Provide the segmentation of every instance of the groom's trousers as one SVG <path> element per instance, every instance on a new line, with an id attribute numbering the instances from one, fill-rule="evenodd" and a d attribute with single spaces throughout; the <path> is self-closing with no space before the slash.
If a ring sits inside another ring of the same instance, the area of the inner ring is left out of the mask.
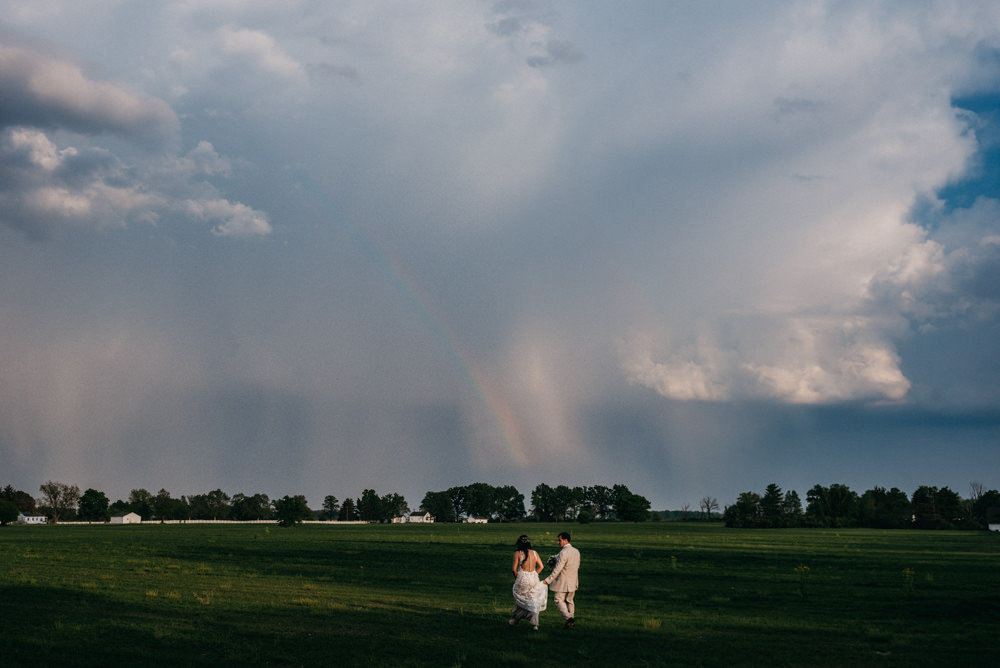
<path id="1" fill-rule="evenodd" d="M 553 600 L 557 609 L 564 620 L 575 618 L 574 591 L 567 592 L 554 592 Z"/>

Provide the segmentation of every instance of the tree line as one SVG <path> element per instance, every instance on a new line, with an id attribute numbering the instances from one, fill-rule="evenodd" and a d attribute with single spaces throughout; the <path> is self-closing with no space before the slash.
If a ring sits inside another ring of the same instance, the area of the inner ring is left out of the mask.
<path id="1" fill-rule="evenodd" d="M 745 528 L 820 527 L 844 528 L 848 527 L 942 529 L 982 529 L 993 523 L 1000 522 L 1000 492 L 994 489 L 987 490 L 981 483 L 972 482 L 970 496 L 966 499 L 947 487 L 919 486 L 910 496 L 897 488 L 874 487 L 859 495 L 844 484 L 833 484 L 828 487 L 817 484 L 807 492 L 805 508 L 796 490 L 783 491 L 776 483 L 768 484 L 762 495 L 751 491 L 741 493 L 733 504 L 724 508 L 723 517 L 726 526 Z"/>
<path id="2" fill-rule="evenodd" d="M 342 502 L 334 495 L 325 496 L 320 510 L 311 510 L 304 495 L 286 496 L 273 500 L 263 493 L 230 495 L 219 489 L 202 494 L 176 497 L 163 488 L 154 494 L 145 489 L 132 489 L 127 499 L 110 502 L 106 494 L 98 490 L 88 489 L 81 493 L 77 486 L 49 480 L 38 488 L 41 494 L 37 500 L 27 493 L 8 485 L 0 491 L 0 524 L 16 521 L 18 514 L 44 514 L 51 522 L 71 521 L 106 522 L 112 517 L 134 512 L 144 521 L 223 520 L 277 520 L 284 525 L 311 519 L 349 521 L 387 522 L 411 512 L 405 497 L 397 493 L 379 494 L 373 489 L 366 489 L 356 498 L 347 497 Z M 453 522 L 475 517 L 497 522 L 532 521 L 587 521 L 598 520 L 644 521 L 650 518 L 650 502 L 621 484 L 611 486 L 560 486 L 538 485 L 532 493 L 530 513 L 525 510 L 525 496 L 512 485 L 495 486 L 479 482 L 436 492 L 427 492 L 418 510 L 430 513 L 437 522 Z"/>
<path id="3" fill-rule="evenodd" d="M 49 480 L 39 487 L 39 499 L 9 485 L 0 490 L 0 524 L 16 521 L 18 514 L 44 514 L 51 522 L 74 521 L 106 522 L 112 516 L 135 512 L 144 520 L 275 520 L 287 525 L 310 519 L 350 521 L 387 522 L 410 513 L 408 501 L 398 493 L 379 494 L 373 489 L 365 489 L 357 498 L 324 497 L 321 509 L 311 510 L 304 495 L 286 496 L 272 500 L 264 493 L 230 495 L 218 489 L 203 494 L 175 497 L 163 488 L 154 494 L 144 489 L 132 489 L 127 499 L 111 502 L 103 492 Z M 815 527 L 845 527 L 947 529 L 979 529 L 1000 521 L 1000 492 L 973 481 L 968 499 L 945 487 L 920 486 L 910 495 L 895 488 L 875 487 L 859 495 L 844 484 L 816 485 L 806 493 L 805 505 L 795 490 L 784 491 L 773 482 L 761 494 L 745 491 L 721 514 L 726 526 L 749 528 Z M 621 484 L 606 486 L 537 485 L 530 495 L 530 510 L 525 507 L 526 498 L 512 485 L 496 486 L 480 482 L 425 493 L 418 510 L 430 513 L 437 522 L 453 522 L 475 517 L 495 522 L 540 521 L 550 522 L 629 521 L 634 522 L 665 518 L 650 511 L 650 501 Z M 705 497 L 700 504 L 701 518 L 717 517 L 718 502 L 712 497 Z M 689 509 L 685 506 L 680 515 L 687 518 Z"/>
<path id="4" fill-rule="evenodd" d="M 597 520 L 644 521 L 650 518 L 650 503 L 646 498 L 631 492 L 623 483 L 609 487 L 601 485 L 571 487 L 564 485 L 553 487 L 543 483 L 536 486 L 530 495 L 531 505 L 530 513 L 525 511 L 525 497 L 513 486 L 493 486 L 486 483 L 474 483 L 434 492 L 426 492 L 420 507 L 430 513 L 437 521 L 456 521 L 472 517 L 495 521 L 522 521 L 527 519 L 547 522 L 571 521 L 586 522 Z"/>

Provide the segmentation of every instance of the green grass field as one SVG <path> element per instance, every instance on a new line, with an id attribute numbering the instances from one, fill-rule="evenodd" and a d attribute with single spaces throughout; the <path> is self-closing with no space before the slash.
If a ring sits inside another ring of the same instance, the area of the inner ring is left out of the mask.
<path id="1" fill-rule="evenodd" d="M 5 666 L 235 665 L 468 666 L 641 665 L 708 666 L 995 666 L 1000 615 L 1000 535 L 987 533 L 854 530 L 738 530 L 698 523 L 594 524 L 582 525 L 313 525 L 284 529 L 254 525 L 188 525 L 9 527 L 0 528 L 1 664 Z M 509 627 L 512 545 L 521 532 L 529 534 L 543 558 L 554 552 L 557 531 L 569 529 L 582 555 L 576 629 L 564 630 L 553 604 L 542 615 L 541 632 Z"/>

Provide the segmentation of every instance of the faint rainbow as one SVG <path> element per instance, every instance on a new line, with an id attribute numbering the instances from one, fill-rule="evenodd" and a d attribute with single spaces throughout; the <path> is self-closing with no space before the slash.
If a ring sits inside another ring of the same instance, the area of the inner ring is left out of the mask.
<path id="1" fill-rule="evenodd" d="M 489 374 L 479 364 L 463 344 L 460 337 L 435 305 L 435 301 L 404 263 L 382 246 L 347 214 L 342 212 L 337 223 L 348 232 L 359 249 L 378 264 L 385 272 L 390 283 L 412 306 L 428 328 L 438 339 L 455 360 L 497 429 L 510 456 L 518 466 L 525 467 L 530 464 L 529 450 L 515 412 L 499 390 Z M 338 212 L 339 209 L 308 175 L 295 171 L 296 181 L 305 187 L 331 211 Z"/>

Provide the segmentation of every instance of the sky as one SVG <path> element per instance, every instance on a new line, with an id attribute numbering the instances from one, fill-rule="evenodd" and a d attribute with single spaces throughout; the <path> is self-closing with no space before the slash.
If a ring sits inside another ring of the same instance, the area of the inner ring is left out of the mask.
<path id="1" fill-rule="evenodd" d="M 133 489 L 305 496 L 317 508 L 325 496 L 401 493 L 415 509 L 426 492 L 477 482 L 516 486 L 528 499 L 536 485 L 626 485 L 659 509 L 697 508 L 706 495 L 724 505 L 772 483 L 804 495 L 815 484 L 890 488 L 1000 486 L 1000 3 L 984 1 L 585 2 L 440 0 L 432 2 L 205 0 L 128 1 L 0 0 L 0 482 L 34 493 L 47 479 L 102 490 L 114 501 Z"/>

